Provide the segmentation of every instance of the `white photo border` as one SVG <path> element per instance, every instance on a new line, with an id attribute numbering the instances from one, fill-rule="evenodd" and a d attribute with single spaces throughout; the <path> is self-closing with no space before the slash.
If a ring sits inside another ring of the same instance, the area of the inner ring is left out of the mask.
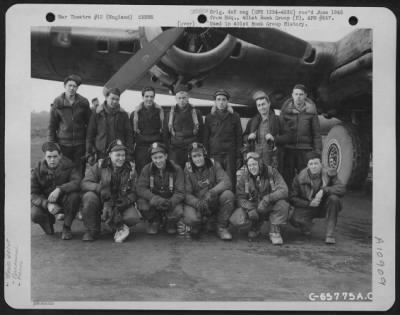
<path id="1" fill-rule="evenodd" d="M 5 286 L 5 300 L 13 308 L 64 309 L 132 309 L 261 310 L 368 310 L 388 310 L 395 302 L 395 239 L 396 197 L 396 117 L 395 113 L 396 95 L 396 17 L 389 9 L 373 7 L 341 7 L 346 13 L 331 23 L 315 24 L 324 31 L 341 23 L 349 28 L 349 33 L 353 29 L 348 23 L 348 16 L 358 16 L 358 28 L 371 28 L 373 32 L 373 147 L 374 156 L 373 177 L 373 214 L 372 265 L 373 301 L 369 303 L 361 302 L 337 302 L 333 303 L 317 302 L 133 302 L 56 302 L 49 305 L 33 305 L 31 300 L 30 239 L 30 216 L 26 214 L 30 206 L 30 185 L 29 180 L 30 168 L 30 87 L 25 87 L 25 93 L 21 92 L 20 82 L 22 77 L 30 77 L 31 62 L 30 57 L 30 35 L 32 26 L 50 26 L 44 19 L 48 12 L 65 15 L 76 14 L 85 14 L 93 16 L 97 12 L 108 12 L 112 14 L 124 14 L 129 6 L 109 5 L 61 5 L 39 4 L 18 4 L 10 8 L 6 14 L 5 139 L 5 258 L 9 257 L 18 267 L 19 285 Z M 141 25 L 162 26 L 177 26 L 175 6 L 134 6 L 135 15 L 155 14 L 155 20 L 143 20 Z M 63 20 L 56 19 L 51 26 L 73 26 L 123 28 L 137 26 L 136 21 L 102 21 L 73 19 Z M 180 16 L 200 27 L 209 26 L 197 22 L 197 12 L 210 7 L 179 6 Z M 330 9 L 333 7 L 317 7 L 317 9 Z M 385 277 L 385 285 L 381 285 L 382 277 Z M 21 194 L 15 198 L 17 191 Z"/>

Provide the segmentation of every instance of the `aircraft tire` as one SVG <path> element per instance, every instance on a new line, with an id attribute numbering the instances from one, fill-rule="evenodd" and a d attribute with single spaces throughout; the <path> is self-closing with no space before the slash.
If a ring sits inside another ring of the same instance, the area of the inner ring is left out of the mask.
<path id="1" fill-rule="evenodd" d="M 333 127 L 329 132 L 324 141 L 322 156 L 322 161 L 324 165 L 336 169 L 338 172 L 338 177 L 350 188 L 358 188 L 362 186 L 368 174 L 370 156 L 369 155 L 367 136 L 361 134 L 353 124 L 347 123 L 342 123 Z"/>

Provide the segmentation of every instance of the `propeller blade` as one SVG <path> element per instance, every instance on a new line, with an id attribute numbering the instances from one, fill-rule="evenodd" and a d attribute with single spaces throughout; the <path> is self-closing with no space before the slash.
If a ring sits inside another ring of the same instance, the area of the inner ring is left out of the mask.
<path id="1" fill-rule="evenodd" d="M 134 84 L 155 64 L 160 60 L 165 53 L 180 37 L 184 33 L 184 28 L 172 28 L 165 31 L 148 43 L 144 44 L 142 48 L 123 65 L 111 78 L 104 86 L 103 92 L 104 96 L 108 90 L 112 88 L 118 88 L 122 92 Z"/>
<path id="2" fill-rule="evenodd" d="M 230 34 L 244 41 L 275 52 L 298 58 L 306 58 L 312 53 L 312 48 L 309 43 L 301 39 L 280 30 L 272 28 L 257 29 L 253 28 L 225 28 L 224 30 Z"/>

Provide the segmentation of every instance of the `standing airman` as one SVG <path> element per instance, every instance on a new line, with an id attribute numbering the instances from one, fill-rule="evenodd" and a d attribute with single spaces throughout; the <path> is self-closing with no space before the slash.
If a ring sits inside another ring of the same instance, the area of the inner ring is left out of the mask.
<path id="1" fill-rule="evenodd" d="M 139 175 L 144 166 L 152 161 L 149 155 L 149 148 L 153 142 L 162 142 L 163 138 L 164 110 L 154 102 L 155 94 L 155 89 L 151 87 L 145 87 L 142 91 L 142 96 L 143 100 L 135 111 L 131 113 L 130 119 L 133 129 L 135 140 L 135 161 L 136 169 Z"/>
<path id="2" fill-rule="evenodd" d="M 178 86 L 175 91 L 176 93 L 175 97 L 177 104 L 171 108 L 171 110 L 167 116 L 164 131 L 164 143 L 169 147 L 169 159 L 174 161 L 183 169 L 187 160 L 188 153 L 187 150 L 189 145 L 194 142 L 200 142 L 203 130 L 203 120 L 200 111 L 195 109 L 190 103 L 188 90 L 183 86 Z"/>
<path id="3" fill-rule="evenodd" d="M 205 145 L 210 157 L 221 164 L 230 178 L 234 190 L 236 183 L 236 171 L 242 166 L 242 157 L 241 153 L 242 145 L 242 130 L 240 117 L 228 103 L 230 95 L 227 91 L 220 89 L 215 92 L 215 106 L 212 107 L 211 112 L 206 117 L 204 131 L 204 145 Z"/>

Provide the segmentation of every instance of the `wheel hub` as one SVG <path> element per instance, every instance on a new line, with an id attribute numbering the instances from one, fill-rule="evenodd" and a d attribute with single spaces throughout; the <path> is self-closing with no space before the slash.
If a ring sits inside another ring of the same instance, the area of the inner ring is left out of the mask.
<path id="1" fill-rule="evenodd" d="M 328 166 L 331 168 L 338 170 L 340 162 L 340 152 L 339 148 L 336 143 L 331 143 L 328 149 Z"/>

